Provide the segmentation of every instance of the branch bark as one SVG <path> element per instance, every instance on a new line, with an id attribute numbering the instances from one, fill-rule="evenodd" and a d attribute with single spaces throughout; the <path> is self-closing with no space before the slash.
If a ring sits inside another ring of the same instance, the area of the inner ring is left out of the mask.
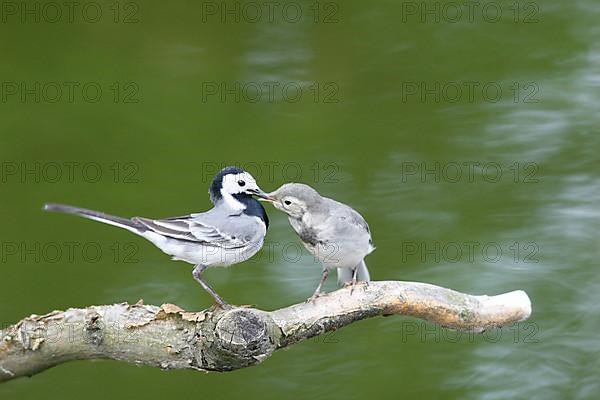
<path id="1" fill-rule="evenodd" d="M 378 281 L 356 287 L 352 293 L 349 287 L 341 289 L 319 298 L 313 303 L 302 303 L 270 312 L 252 308 L 235 308 L 231 310 L 210 309 L 199 312 L 187 312 L 172 304 L 159 306 L 125 303 L 55 311 L 42 316 L 32 315 L 0 332 L 0 382 L 23 376 L 30 376 L 67 361 L 103 358 L 169 369 L 192 369 L 204 371 L 229 371 L 257 364 L 265 360 L 276 350 L 348 325 L 356 321 L 380 315 L 405 315 L 424 319 L 448 328 L 479 332 L 526 320 L 531 315 L 531 304 L 526 292 L 516 291 L 494 296 L 475 296 L 424 283 L 392 281 Z"/>

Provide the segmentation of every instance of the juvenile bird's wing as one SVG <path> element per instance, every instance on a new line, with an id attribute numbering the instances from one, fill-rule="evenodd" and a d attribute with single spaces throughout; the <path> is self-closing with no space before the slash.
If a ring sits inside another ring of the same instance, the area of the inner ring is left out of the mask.
<path id="1" fill-rule="evenodd" d="M 364 231 L 370 235 L 370 230 L 367 222 L 357 211 L 350 207 L 344 204 L 331 199 L 328 199 L 337 205 L 329 209 L 333 210 L 332 217 L 341 221 L 343 221 L 351 227 L 360 231 Z"/>
<path id="2" fill-rule="evenodd" d="M 330 217 L 332 220 L 330 224 L 336 230 L 335 235 L 339 237 L 340 236 L 353 237 L 357 239 L 367 241 L 372 251 L 374 248 L 370 229 L 368 224 L 364 218 L 354 209 L 344 204 L 331 199 L 328 199 L 336 206 L 330 207 L 331 213 Z"/>
<path id="3" fill-rule="evenodd" d="M 234 218 L 242 218 L 239 216 L 223 216 L 221 220 L 214 218 L 209 212 L 200 214 L 192 214 L 188 216 L 179 217 L 164 219 L 151 219 L 140 217 L 139 216 L 132 219 L 142 224 L 154 232 L 167 237 L 194 242 L 205 245 L 230 249 L 245 247 L 253 237 L 246 234 L 244 221 L 235 221 Z M 234 228 L 236 224 L 241 226 L 240 232 L 243 234 L 235 234 Z"/>
<path id="4" fill-rule="evenodd" d="M 349 210 L 347 218 L 349 222 L 357 226 L 362 229 L 363 229 L 370 234 L 370 229 L 367 222 L 366 221 L 360 214 L 350 207 Z"/>

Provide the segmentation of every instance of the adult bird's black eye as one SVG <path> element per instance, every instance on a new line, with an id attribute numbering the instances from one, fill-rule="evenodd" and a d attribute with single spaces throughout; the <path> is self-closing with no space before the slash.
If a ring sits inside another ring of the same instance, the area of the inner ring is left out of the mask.
<path id="1" fill-rule="evenodd" d="M 290 205 L 291 203 L 291 201 L 287 200 L 284 201 L 285 205 Z"/>
<path id="2" fill-rule="evenodd" d="M 244 187 L 246 183 L 244 182 L 246 181 L 240 180 L 238 181 L 238 185 Z"/>

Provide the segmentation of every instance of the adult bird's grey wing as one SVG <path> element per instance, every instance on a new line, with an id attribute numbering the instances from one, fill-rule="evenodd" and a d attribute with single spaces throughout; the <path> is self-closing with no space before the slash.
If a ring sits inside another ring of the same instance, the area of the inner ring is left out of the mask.
<path id="1" fill-rule="evenodd" d="M 232 235 L 224 232 L 209 221 L 203 221 L 202 214 L 192 214 L 192 215 L 174 218 L 162 219 L 152 219 L 141 217 L 134 217 L 133 220 L 142 224 L 155 233 L 171 238 L 199 243 L 204 245 L 224 248 L 229 249 L 241 248 L 247 245 L 247 241 L 245 236 L 237 235 Z"/>

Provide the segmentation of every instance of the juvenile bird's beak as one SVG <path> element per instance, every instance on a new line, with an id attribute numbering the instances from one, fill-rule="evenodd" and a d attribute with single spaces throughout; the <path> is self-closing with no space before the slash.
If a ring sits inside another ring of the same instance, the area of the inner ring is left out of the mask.
<path id="1" fill-rule="evenodd" d="M 274 201 L 274 199 L 269 196 L 270 195 L 260 189 L 249 189 L 248 192 L 249 192 L 258 197 L 259 197 L 259 201 Z"/>
<path id="2" fill-rule="evenodd" d="M 268 196 L 268 194 L 264 197 L 259 197 L 258 200 L 263 202 L 267 202 L 274 203 L 275 201 L 275 199 L 271 197 Z"/>

